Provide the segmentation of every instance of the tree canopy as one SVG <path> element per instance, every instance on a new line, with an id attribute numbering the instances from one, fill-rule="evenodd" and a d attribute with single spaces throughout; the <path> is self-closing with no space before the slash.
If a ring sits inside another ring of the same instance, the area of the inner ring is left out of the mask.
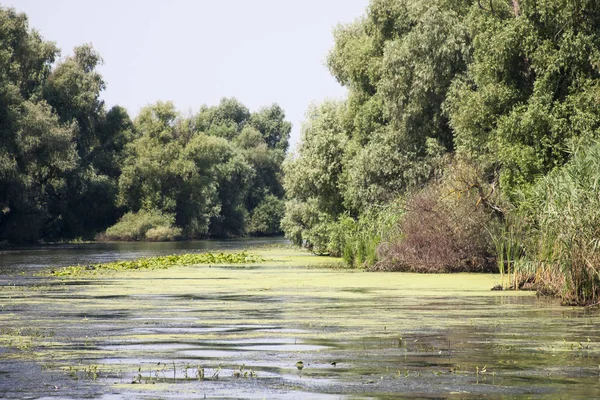
<path id="1" fill-rule="evenodd" d="M 0 239 L 14 241 L 54 240 L 59 238 L 92 237 L 127 215 L 124 224 L 136 225 L 135 216 L 153 215 L 155 221 L 172 221 L 179 236 L 191 238 L 215 236 L 227 237 L 247 234 L 277 234 L 283 209 L 282 164 L 288 146 L 291 124 L 285 120 L 285 112 L 276 104 L 251 112 L 235 98 L 225 98 L 216 106 L 203 106 L 197 114 L 185 118 L 170 102 L 157 102 L 142 109 L 133 121 L 123 107 L 117 106 L 107 109 L 100 95 L 107 85 L 97 68 L 104 60 L 90 44 L 76 47 L 71 55 L 59 59 L 59 50 L 53 43 L 44 41 L 37 31 L 29 29 L 27 17 L 10 9 L 0 9 Z"/>
<path id="2" fill-rule="evenodd" d="M 558 282 L 588 282 L 584 289 L 569 296 L 580 299 L 600 295 L 597 267 L 581 260 L 600 260 L 599 251 L 580 245 L 581 254 L 554 254 L 548 249 L 563 249 L 560 225 L 547 225 L 552 232 L 542 232 L 534 225 L 517 224 L 518 216 L 527 216 L 527 221 L 547 221 L 553 218 L 545 213 L 567 216 L 578 224 L 576 232 L 593 232 L 592 224 L 569 208 L 585 197 L 578 190 L 600 174 L 587 154 L 573 160 L 573 154 L 586 154 L 581 149 L 596 143 L 600 132 L 600 3 L 590 0 L 538 1 L 534 0 L 371 0 L 364 15 L 352 23 L 338 26 L 334 31 L 335 42 L 327 61 L 331 74 L 349 90 L 347 100 L 314 105 L 309 109 L 299 148 L 285 163 L 286 212 L 283 221 L 284 231 L 296 243 L 311 248 L 314 252 L 341 255 L 349 262 L 379 262 L 379 267 L 413 270 L 480 270 L 488 267 L 475 264 L 495 258 L 506 260 L 503 248 L 520 249 L 509 257 L 508 265 L 522 265 L 526 276 L 534 265 L 543 270 L 536 276 L 557 276 L 547 272 L 548 264 L 560 272 Z M 541 197 L 540 187 L 569 192 L 556 202 L 557 193 Z M 500 237 L 536 238 L 508 246 Z M 565 278 L 560 278 L 568 257 L 574 273 Z M 383 233 L 375 221 L 394 221 Z"/>

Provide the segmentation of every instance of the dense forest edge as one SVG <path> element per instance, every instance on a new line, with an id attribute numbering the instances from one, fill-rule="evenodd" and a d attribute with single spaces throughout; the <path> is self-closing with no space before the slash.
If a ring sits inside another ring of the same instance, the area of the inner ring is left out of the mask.
<path id="1" fill-rule="evenodd" d="M 16 242 L 78 238 L 109 240 L 171 240 L 181 238 L 228 237 L 285 233 L 293 243 L 317 253 L 341 257 L 348 266 L 386 271 L 441 272 L 500 271 L 506 289 L 532 289 L 561 297 L 565 304 L 598 304 L 600 297 L 600 5 L 594 0 L 537 1 L 533 0 L 371 0 L 363 17 L 334 29 L 335 44 L 326 61 L 331 73 L 348 91 L 347 98 L 309 106 L 298 149 L 287 154 L 291 125 L 277 104 L 252 112 L 236 100 L 224 98 L 219 105 L 202 107 L 196 115 L 184 116 L 170 102 L 158 102 L 142 109 L 133 121 L 122 107 L 107 109 L 99 96 L 106 85 L 96 68 L 103 60 L 90 44 L 76 48 L 71 56 L 58 60 L 59 50 L 29 27 L 26 16 L 9 9 L 0 8 L 0 240 Z"/>
<path id="2" fill-rule="evenodd" d="M 600 146 L 598 139 L 600 124 L 600 4 L 594 1 L 471 0 L 372 0 L 362 18 L 335 29 L 335 44 L 326 61 L 333 76 L 349 90 L 345 101 L 328 101 L 310 108 L 299 148 L 284 164 L 284 185 L 288 197 L 282 227 L 294 243 L 310 247 L 315 253 L 342 256 L 347 264 L 379 270 L 431 272 L 500 271 L 506 277 L 505 286 L 515 289 L 534 288 L 544 293 L 559 295 L 568 304 L 597 304 L 600 291 Z"/>
<path id="3" fill-rule="evenodd" d="M 281 167 L 287 149 L 291 126 L 281 108 L 276 104 L 251 112 L 235 98 L 224 98 L 217 106 L 204 106 L 194 115 L 184 116 L 169 102 L 159 102 L 144 107 L 133 121 L 123 107 L 115 106 L 107 110 L 100 96 L 106 84 L 96 69 L 103 60 L 90 44 L 75 48 L 72 55 L 58 59 L 60 52 L 53 43 L 43 40 L 37 31 L 29 30 L 27 16 L 2 7 L 0 16 L 0 240 L 16 243 L 79 238 L 109 240 L 171 240 L 179 238 L 236 237 L 243 235 L 274 235 L 282 233 L 279 224 L 284 209 Z"/>

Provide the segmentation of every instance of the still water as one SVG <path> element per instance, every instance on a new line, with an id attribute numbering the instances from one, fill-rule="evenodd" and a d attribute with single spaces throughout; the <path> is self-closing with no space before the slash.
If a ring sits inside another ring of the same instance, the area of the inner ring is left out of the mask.
<path id="1" fill-rule="evenodd" d="M 30 246 L 10 249 L 0 250 L 0 274 L 11 274 L 23 272 L 34 272 L 40 269 L 52 266 L 63 266 L 83 264 L 91 264 L 133 259 L 144 257 L 167 255 L 181 253 L 208 252 L 216 252 L 258 248 L 266 246 L 281 245 L 289 243 L 287 239 L 280 237 L 276 238 L 258 238 L 223 240 L 209 240 L 170 242 L 133 242 L 111 243 L 62 244 L 38 246 Z"/>
<path id="2" fill-rule="evenodd" d="M 0 273 L 0 399 L 169 399 L 190 398 L 347 399 L 448 398 L 463 399 L 502 398 L 545 399 L 600 398 L 600 310 L 596 308 L 563 307 L 556 299 L 537 297 L 531 292 L 490 291 L 503 277 L 490 274 L 415 274 L 360 271 L 330 268 L 334 259 L 314 256 L 285 245 L 284 239 L 193 242 L 65 245 L 2 251 L 0 261 L 6 271 L 27 272 L 51 265 L 80 264 L 179 252 L 218 251 L 248 248 L 266 260 L 256 265 L 203 265 L 65 278 L 23 275 L 9 276 Z"/>

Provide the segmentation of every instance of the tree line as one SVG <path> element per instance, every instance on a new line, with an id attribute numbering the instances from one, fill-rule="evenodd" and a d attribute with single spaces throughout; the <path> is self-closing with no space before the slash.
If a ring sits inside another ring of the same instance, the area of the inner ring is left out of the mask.
<path id="1" fill-rule="evenodd" d="M 184 116 L 169 102 L 158 102 L 142 109 L 133 121 L 123 107 L 117 106 L 107 109 L 100 96 L 107 84 L 97 70 L 103 60 L 90 44 L 77 47 L 71 56 L 58 59 L 60 52 L 54 43 L 44 40 L 37 31 L 29 29 L 27 17 L 12 9 L 0 8 L 0 240 L 15 242 L 77 238 L 93 238 L 98 234 L 109 239 L 150 240 L 166 240 L 176 238 L 227 237 L 247 234 L 272 235 L 280 232 L 279 221 L 283 213 L 281 167 L 287 149 L 291 125 L 285 118 L 284 111 L 276 104 L 253 112 L 233 98 L 224 98 L 217 106 L 204 106 L 194 115 Z"/>
<path id="2" fill-rule="evenodd" d="M 512 287 L 534 286 L 563 296 L 565 302 L 594 302 L 600 296 L 600 213 L 598 143 L 600 120 L 600 3 L 592 0 L 371 0 L 365 14 L 353 23 L 338 26 L 327 63 L 332 75 L 349 90 L 347 100 L 329 101 L 310 107 L 298 151 L 284 163 L 287 199 L 283 227 L 291 240 L 318 253 L 343 256 L 347 264 L 387 270 L 422 271 L 476 271 L 495 270 L 510 274 Z"/>
<path id="3" fill-rule="evenodd" d="M 88 44 L 75 49 L 73 55 L 59 60 L 56 46 L 28 28 L 26 15 L 0 8 L 0 240 L 27 241 L 96 236 L 114 240 L 160 240 L 284 232 L 293 242 L 320 254 L 341 256 L 348 265 L 373 269 L 430 272 L 467 271 L 500 271 L 511 288 L 535 287 L 544 292 L 558 294 L 568 303 L 596 303 L 600 296 L 600 142 L 600 4 L 594 0 L 371 0 L 363 17 L 334 29 L 335 42 L 326 62 L 332 74 L 348 91 L 347 99 L 310 106 L 298 148 L 286 157 L 291 126 L 277 104 L 252 112 L 234 99 L 223 99 L 219 105 L 202 107 L 195 115 L 184 116 L 169 102 L 159 102 L 142 109 L 133 121 L 122 107 L 107 109 L 99 96 L 106 84 L 97 69 L 102 57 Z"/>

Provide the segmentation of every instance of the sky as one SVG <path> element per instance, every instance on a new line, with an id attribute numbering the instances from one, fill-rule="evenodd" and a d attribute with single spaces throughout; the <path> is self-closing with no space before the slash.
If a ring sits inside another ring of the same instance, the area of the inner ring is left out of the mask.
<path id="1" fill-rule="evenodd" d="M 368 0 L 65 0 L 6 0 L 2 3 L 28 15 L 31 28 L 38 30 L 45 39 L 56 42 L 63 57 L 71 55 L 73 47 L 90 42 L 105 60 L 99 70 L 108 85 L 102 96 L 108 107 L 121 104 L 134 117 L 142 107 L 160 100 L 173 102 L 184 115 L 197 112 L 202 104 L 216 105 L 222 97 L 236 97 L 252 111 L 277 102 L 286 112 L 287 118 L 293 123 L 292 146 L 297 143 L 305 113 L 310 103 L 321 102 L 327 98 L 343 98 L 347 92 L 330 74 L 325 65 L 326 55 L 333 45 L 333 28 L 339 23 L 350 23 L 364 13 Z"/>

